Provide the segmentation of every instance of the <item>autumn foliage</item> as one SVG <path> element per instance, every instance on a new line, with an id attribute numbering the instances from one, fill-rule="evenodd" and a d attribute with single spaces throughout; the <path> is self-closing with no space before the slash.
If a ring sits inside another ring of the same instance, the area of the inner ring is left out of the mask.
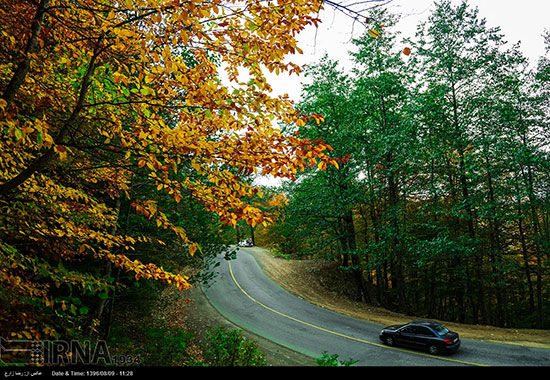
<path id="1" fill-rule="evenodd" d="M 152 242 L 150 237 L 118 233 L 120 198 L 130 200 L 134 211 L 154 225 L 172 232 L 192 255 L 201 249 L 180 226 L 172 223 L 154 199 L 131 199 L 137 171 L 158 191 L 171 197 L 175 205 L 187 196 L 195 199 L 226 224 L 235 226 L 239 219 L 253 225 L 270 221 L 261 211 L 247 202 L 258 190 L 243 182 L 239 176 L 257 173 L 290 178 L 305 167 L 315 165 L 322 169 L 336 162 L 327 155 L 328 145 L 282 134 L 275 124 L 323 120 L 319 115 L 298 115 L 288 99 L 271 96 L 264 72 L 299 72 L 299 67 L 285 60 L 289 54 L 300 53 L 295 37 L 305 26 L 317 23 L 316 15 L 322 4 L 317 0 L 239 1 L 125 0 L 117 1 L 95 0 L 4 0 L 0 5 L 0 304 L 0 335 L 33 338 L 56 336 L 54 315 L 69 319 L 69 324 L 88 316 L 88 307 L 60 294 L 60 287 L 78 288 L 81 294 L 104 297 L 115 285 L 98 270 L 107 264 L 135 274 L 135 278 L 159 279 L 185 290 L 190 286 L 187 278 L 141 260 L 131 260 L 127 255 L 140 240 Z M 86 261 L 94 270 L 83 271 L 64 264 Z"/>

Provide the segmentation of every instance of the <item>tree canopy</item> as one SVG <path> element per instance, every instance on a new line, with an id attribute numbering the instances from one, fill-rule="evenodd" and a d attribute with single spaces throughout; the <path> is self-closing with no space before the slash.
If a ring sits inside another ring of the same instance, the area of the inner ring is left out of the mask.
<path id="1" fill-rule="evenodd" d="M 303 99 L 296 107 L 325 116 L 325 123 L 319 127 L 312 123 L 290 129 L 302 136 L 326 141 L 346 162 L 339 162 L 340 170 L 331 167 L 322 172 L 307 170 L 283 189 L 289 205 L 283 209 L 284 223 L 275 227 L 283 238 L 278 248 L 286 254 L 315 255 L 337 262 L 344 271 L 354 273 L 349 285 L 357 299 L 414 315 L 463 322 L 541 328 L 548 325 L 548 256 L 550 244 L 548 189 L 548 57 L 542 57 L 536 66 L 522 55 L 518 45 L 507 44 L 498 27 L 492 27 L 465 1 L 458 4 L 443 0 L 437 3 L 425 22 L 419 24 L 415 37 L 400 39 L 394 26 L 397 18 L 386 11 L 372 12 L 379 25 L 353 41 L 353 69 L 348 72 L 326 58 L 308 68 L 309 81 L 303 85 Z"/>
<path id="2" fill-rule="evenodd" d="M 326 165 L 335 165 L 324 142 L 284 135 L 275 123 L 303 123 L 308 120 L 322 121 L 318 114 L 298 114 L 289 99 L 271 96 L 265 71 L 298 73 L 300 68 L 286 59 L 288 55 L 301 52 L 296 41 L 297 34 L 308 25 L 316 25 L 322 1 L 236 1 L 124 0 L 30 1 L 8 0 L 0 5 L 0 241 L 0 302 L 3 308 L 0 335 L 22 337 L 55 336 L 54 326 L 37 317 L 41 310 L 56 316 L 72 310 L 70 326 L 93 325 L 82 299 L 107 295 L 114 289 L 113 267 L 141 278 L 162 280 L 184 290 L 190 286 L 188 278 L 147 260 L 135 252 L 137 245 L 154 243 L 163 245 L 178 241 L 192 256 L 203 249 L 188 233 L 195 225 L 183 222 L 175 210 L 191 213 L 199 205 L 214 216 L 213 222 L 233 226 L 241 219 L 253 226 L 270 219 L 248 201 L 259 191 L 241 178 L 252 173 L 270 174 L 276 177 L 292 178 L 315 158 Z M 139 215 L 158 229 L 171 232 L 173 236 L 146 233 L 151 230 L 120 229 L 129 216 Z M 8 317 L 21 312 L 22 318 L 15 322 Z"/>

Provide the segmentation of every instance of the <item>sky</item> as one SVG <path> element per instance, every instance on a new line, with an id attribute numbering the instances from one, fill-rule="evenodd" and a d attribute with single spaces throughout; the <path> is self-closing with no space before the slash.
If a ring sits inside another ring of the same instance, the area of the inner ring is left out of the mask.
<path id="1" fill-rule="evenodd" d="M 507 41 L 511 44 L 521 41 L 521 48 L 524 54 L 534 63 L 545 53 L 542 33 L 546 30 L 550 30 L 550 0 L 468 0 L 468 4 L 479 9 L 479 18 L 486 18 L 488 27 L 499 26 Z M 332 60 L 339 60 L 345 68 L 349 53 L 353 48 L 351 37 L 358 37 L 365 32 L 365 28 L 357 23 L 353 26 L 353 20 L 330 7 L 326 7 L 320 14 L 322 21 L 317 30 L 312 26 L 303 31 L 298 38 L 303 54 L 292 56 L 289 60 L 300 65 L 317 62 L 326 53 Z M 403 37 L 414 37 L 417 25 L 428 18 L 434 0 L 393 0 L 385 6 L 392 12 L 401 15 L 401 20 L 398 25 Z M 276 95 L 288 94 L 291 99 L 299 100 L 301 84 L 305 79 L 301 76 L 283 74 L 278 76 L 273 75 L 268 77 Z M 361 1 L 345 1 L 339 0 L 338 3 L 349 4 Z M 453 0 L 455 4 L 459 4 L 461 0 Z M 353 9 L 359 9 L 356 5 Z"/>
<path id="2" fill-rule="evenodd" d="M 542 35 L 545 30 L 550 30 L 550 0 L 468 0 L 468 4 L 479 9 L 478 17 L 486 19 L 488 27 L 500 27 L 507 41 L 511 44 L 521 41 L 521 49 L 526 57 L 534 64 L 546 52 Z M 299 45 L 303 51 L 302 55 L 291 56 L 290 61 L 301 65 L 318 62 L 325 53 L 332 59 L 339 61 L 343 67 L 351 67 L 348 53 L 354 48 L 350 40 L 365 33 L 365 28 L 358 24 L 353 25 L 353 21 L 330 7 L 326 7 L 319 15 L 322 21 L 317 30 L 313 27 L 304 30 L 298 37 Z M 417 25 L 429 16 L 434 0 L 393 0 L 385 6 L 391 11 L 402 16 L 398 27 L 401 32 L 402 37 L 414 37 Z M 306 79 L 302 76 L 282 74 L 278 76 L 272 75 L 267 76 L 273 89 L 273 96 L 287 94 L 294 100 L 299 100 L 302 82 Z M 253 182 L 258 185 L 278 186 L 281 182 L 270 177 L 259 177 Z M 349 4 L 362 2 L 360 0 L 338 0 L 339 3 Z M 454 4 L 459 4 L 462 0 L 453 0 Z"/>

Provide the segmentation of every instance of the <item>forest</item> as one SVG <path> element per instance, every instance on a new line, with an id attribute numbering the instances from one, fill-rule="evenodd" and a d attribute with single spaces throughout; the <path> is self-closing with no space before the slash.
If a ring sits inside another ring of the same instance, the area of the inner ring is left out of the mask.
<path id="1" fill-rule="evenodd" d="M 508 45 L 497 27 L 490 26 L 465 2 L 456 6 L 448 0 L 437 1 L 435 10 L 419 28 L 416 37 L 402 40 L 393 27 L 398 18 L 375 6 L 363 15 L 336 2 L 317 0 L 120 0 L 3 0 L 0 4 L 0 338 L 35 341 L 106 341 L 115 351 L 136 353 L 145 365 L 220 365 L 217 349 L 241 342 L 240 337 L 215 329 L 208 335 L 212 346 L 198 356 L 188 332 L 166 325 L 176 305 L 161 296 L 174 289 L 184 304 L 187 290 L 212 280 L 214 257 L 235 258 L 237 243 L 248 237 L 279 254 L 338 262 L 356 299 L 394 311 L 449 321 L 519 328 L 548 328 L 550 324 L 549 264 L 550 241 L 549 156 L 550 76 L 550 31 L 544 35 L 547 52 L 535 63 L 523 56 L 518 45 Z M 320 10 L 330 7 L 344 12 L 365 28 L 365 35 L 354 40 L 353 69 L 348 72 L 327 57 L 304 68 L 292 62 L 292 55 L 302 53 L 296 36 L 306 28 L 318 27 Z M 304 81 L 301 101 L 273 94 L 266 74 L 301 74 Z M 244 343 L 242 363 L 263 363 L 252 346 Z M 271 176 L 283 182 L 280 187 L 255 186 L 258 176 Z"/>
<path id="2" fill-rule="evenodd" d="M 393 27 L 398 18 L 384 11 L 373 13 L 378 28 L 353 41 L 354 47 L 350 52 L 354 68 L 347 70 L 327 57 L 307 68 L 298 110 L 323 114 L 325 123 L 285 126 L 286 133 L 327 142 L 340 162 L 339 169 L 331 166 L 324 171 L 306 170 L 293 182 L 285 181 L 280 195 L 285 197 L 279 222 L 265 232 L 262 241 L 284 254 L 337 261 L 348 274 L 357 299 L 407 314 L 465 323 L 528 328 L 546 328 L 550 327 L 549 260 L 550 237 L 549 160 L 550 62 L 547 56 L 533 63 L 522 55 L 519 45 L 506 42 L 498 27 L 488 25 L 467 2 L 455 6 L 450 1 L 440 1 L 425 22 L 418 25 L 415 38 L 402 39 Z M 548 54 L 550 50 L 550 32 L 544 38 Z"/>

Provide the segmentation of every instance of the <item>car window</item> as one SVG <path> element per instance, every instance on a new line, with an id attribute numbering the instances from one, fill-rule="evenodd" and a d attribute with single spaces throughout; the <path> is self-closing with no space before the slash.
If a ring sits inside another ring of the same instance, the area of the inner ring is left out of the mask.
<path id="1" fill-rule="evenodd" d="M 445 327 L 441 325 L 435 325 L 431 327 L 440 335 L 443 335 L 450 331 Z"/>
<path id="2" fill-rule="evenodd" d="M 418 326 L 417 328 L 416 326 L 416 332 L 418 335 L 429 336 L 434 336 L 433 332 L 429 329 L 425 327 Z"/>
<path id="3" fill-rule="evenodd" d="M 412 326 L 407 326 L 403 328 L 400 331 L 404 333 L 414 333 L 414 327 Z"/>

